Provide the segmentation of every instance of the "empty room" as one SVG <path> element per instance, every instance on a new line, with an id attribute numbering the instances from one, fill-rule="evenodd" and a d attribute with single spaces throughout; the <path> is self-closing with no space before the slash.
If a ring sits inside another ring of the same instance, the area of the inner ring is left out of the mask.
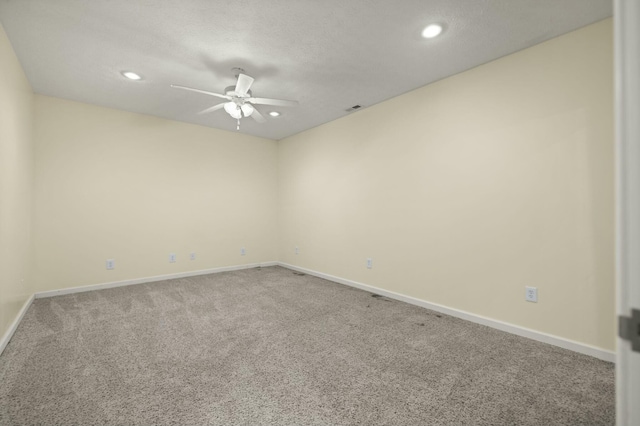
<path id="1" fill-rule="evenodd" d="M 639 39 L 633 17 L 640 17 L 640 7 L 633 1 L 581 0 L 220 1 L 0 0 L 0 425 L 635 425 L 640 373 L 638 323 L 636 275 L 638 169 L 636 112 Z"/>

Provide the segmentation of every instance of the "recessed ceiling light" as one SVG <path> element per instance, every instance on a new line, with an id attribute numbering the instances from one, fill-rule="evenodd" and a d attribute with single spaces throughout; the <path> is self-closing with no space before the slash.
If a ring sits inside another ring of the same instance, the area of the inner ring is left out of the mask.
<path id="1" fill-rule="evenodd" d="M 422 35 L 425 38 L 433 38 L 441 34 L 443 29 L 443 27 L 439 24 L 433 24 L 429 25 L 423 30 Z"/>
<path id="2" fill-rule="evenodd" d="M 268 113 L 270 114 L 269 115 L 273 117 L 276 117 L 280 116 L 280 113 L 276 111 L 272 111 Z"/>
<path id="3" fill-rule="evenodd" d="M 129 71 L 124 71 L 123 70 L 122 75 L 129 79 L 134 80 L 141 80 L 142 77 L 136 73 Z"/>

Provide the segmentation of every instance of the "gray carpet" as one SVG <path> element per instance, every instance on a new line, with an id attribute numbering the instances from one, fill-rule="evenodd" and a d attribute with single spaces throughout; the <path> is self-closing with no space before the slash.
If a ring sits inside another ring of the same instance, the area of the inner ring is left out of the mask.
<path id="1" fill-rule="evenodd" d="M 606 362 L 327 281 L 275 266 L 175 280 L 35 300 L 0 360 L 0 424 L 70 424 L 349 425 L 581 425 L 614 424 L 614 366 Z"/>

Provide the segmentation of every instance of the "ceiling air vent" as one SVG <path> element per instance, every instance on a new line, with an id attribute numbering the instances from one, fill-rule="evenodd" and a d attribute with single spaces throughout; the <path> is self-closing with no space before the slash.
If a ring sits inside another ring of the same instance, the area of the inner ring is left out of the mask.
<path id="1" fill-rule="evenodd" d="M 347 112 L 351 112 L 362 108 L 362 106 L 360 105 L 355 105 L 345 110 Z"/>

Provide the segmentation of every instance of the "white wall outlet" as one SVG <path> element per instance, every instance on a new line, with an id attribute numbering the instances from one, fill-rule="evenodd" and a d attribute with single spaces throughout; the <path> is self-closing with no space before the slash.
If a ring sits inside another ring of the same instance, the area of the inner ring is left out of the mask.
<path id="1" fill-rule="evenodd" d="M 366 266 L 368 269 L 372 269 L 372 263 L 373 265 L 372 258 L 367 258 L 366 262 Z"/>
<path id="2" fill-rule="evenodd" d="M 246 250 L 243 246 L 240 251 L 241 256 L 245 256 L 246 254 Z"/>
<path id="3" fill-rule="evenodd" d="M 190 254 L 190 260 L 195 260 L 196 258 L 196 254 L 197 253 L 193 252 L 191 253 Z"/>
<path id="4" fill-rule="evenodd" d="M 176 254 L 174 253 L 170 253 L 169 258 L 169 262 L 171 263 L 175 263 L 176 261 Z"/>
<path id="5" fill-rule="evenodd" d="M 299 253 L 299 249 L 296 245 L 295 250 L 295 255 L 298 255 Z"/>
<path id="6" fill-rule="evenodd" d="M 526 292 L 525 296 L 525 300 L 531 302 L 537 303 L 538 299 L 537 287 L 532 287 L 526 286 L 525 288 Z"/>
<path id="7" fill-rule="evenodd" d="M 113 259 L 107 259 L 106 262 L 106 269 L 109 270 L 113 270 L 115 267 L 115 260 Z"/>

